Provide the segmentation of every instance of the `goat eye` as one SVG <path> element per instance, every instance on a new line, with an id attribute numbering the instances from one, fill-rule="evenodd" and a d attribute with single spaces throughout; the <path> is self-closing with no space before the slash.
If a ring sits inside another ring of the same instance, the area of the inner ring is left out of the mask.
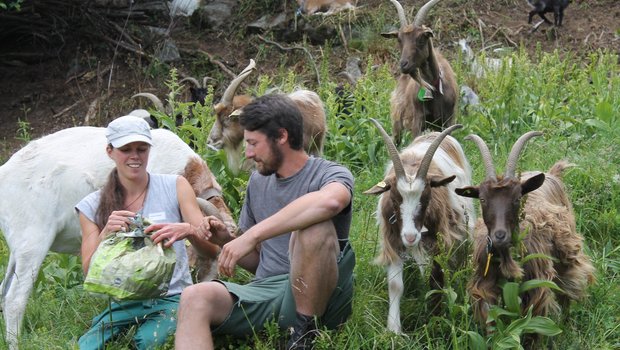
<path id="1" fill-rule="evenodd" d="M 486 202 L 487 201 L 483 198 L 480 198 L 479 200 L 481 204 L 485 204 Z"/>

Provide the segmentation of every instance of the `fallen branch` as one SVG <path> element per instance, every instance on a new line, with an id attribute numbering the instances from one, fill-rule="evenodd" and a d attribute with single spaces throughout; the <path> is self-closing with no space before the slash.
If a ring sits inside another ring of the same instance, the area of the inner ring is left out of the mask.
<path id="1" fill-rule="evenodd" d="M 275 46 L 284 51 L 297 50 L 302 50 L 307 54 L 314 69 L 316 76 L 317 84 L 319 85 L 321 84 L 320 79 L 320 75 L 315 63 L 314 59 L 308 50 L 304 47 L 299 46 L 289 47 L 285 47 L 280 44 L 276 42 L 271 41 L 264 38 L 260 35 L 257 35 L 259 39 L 265 42 L 266 43 L 271 44 Z"/>
<path id="2" fill-rule="evenodd" d="M 59 112 L 53 115 L 51 118 L 54 119 L 61 116 L 69 111 L 74 108 L 82 102 L 80 101 L 78 101 L 76 102 L 70 106 L 65 108 Z"/>
<path id="3" fill-rule="evenodd" d="M 209 53 L 203 50 L 198 50 L 179 48 L 179 51 L 191 54 L 202 54 L 207 56 L 210 62 L 214 63 L 215 64 L 220 67 L 223 71 L 229 75 L 234 79 L 237 75 L 234 73 L 229 69 L 228 69 L 226 65 L 220 61 L 216 59 Z"/>
<path id="4" fill-rule="evenodd" d="M 106 35 L 94 33 L 90 32 L 89 34 L 102 39 L 120 47 L 128 51 L 132 52 L 150 59 L 152 56 L 143 51 L 139 48 L 136 48 L 122 41 L 113 39 L 106 36 Z"/>
<path id="5" fill-rule="evenodd" d="M 540 26 L 541 25 L 544 23 L 544 20 L 541 20 L 541 21 L 535 24 L 532 28 L 529 33 L 531 34 L 535 32 Z"/>
<path id="6" fill-rule="evenodd" d="M 88 126 L 91 125 L 91 120 L 94 120 L 99 110 L 99 108 L 100 104 L 108 98 L 111 94 L 110 92 L 107 93 L 94 99 L 90 104 L 84 120 L 84 125 Z"/>

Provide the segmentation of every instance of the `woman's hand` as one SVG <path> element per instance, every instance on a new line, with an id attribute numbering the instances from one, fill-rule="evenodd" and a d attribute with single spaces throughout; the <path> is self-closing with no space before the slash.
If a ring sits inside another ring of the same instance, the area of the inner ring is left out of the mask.
<path id="1" fill-rule="evenodd" d="M 110 215 L 106 224 L 101 231 L 99 236 L 100 240 L 104 239 L 110 234 L 114 232 L 124 232 L 128 231 L 131 219 L 136 216 L 134 212 L 123 210 L 118 211 L 113 211 Z"/>
<path id="2" fill-rule="evenodd" d="M 170 247 L 174 242 L 196 235 L 197 230 L 188 223 L 156 223 L 158 224 L 153 224 L 145 228 L 144 233 L 148 234 L 152 232 L 151 238 L 155 244 L 163 242 L 165 247 Z"/>

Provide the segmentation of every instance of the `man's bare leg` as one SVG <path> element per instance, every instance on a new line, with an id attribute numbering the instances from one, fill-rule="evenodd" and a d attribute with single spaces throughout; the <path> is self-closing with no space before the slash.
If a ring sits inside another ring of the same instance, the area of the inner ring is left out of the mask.
<path id="1" fill-rule="evenodd" d="M 179 308 L 179 312 L 175 337 L 175 349 L 179 350 L 188 349 L 205 349 L 210 350 L 214 348 L 211 330 L 211 325 L 218 325 L 225 321 L 232 309 L 233 305 L 233 298 L 226 288 L 221 283 L 212 281 L 199 283 L 188 287 L 182 292 Z"/>
<path id="2" fill-rule="evenodd" d="M 332 293 L 336 287 L 338 279 L 338 269 L 337 260 L 339 249 L 336 231 L 331 221 L 327 221 L 303 230 L 294 232 L 291 238 L 290 248 L 291 264 L 290 278 L 298 312 L 307 315 L 315 315 L 320 316 L 324 313 Z"/>
<path id="3" fill-rule="evenodd" d="M 339 251 L 336 231 L 331 221 L 327 221 L 293 233 L 289 248 L 291 263 L 290 281 L 293 294 L 296 304 L 296 318 L 292 335 L 286 349 L 304 349 L 311 348 L 313 340 L 317 333 L 315 318 L 322 316 L 326 309 L 329 299 L 337 285 L 338 275 L 337 258 Z"/>

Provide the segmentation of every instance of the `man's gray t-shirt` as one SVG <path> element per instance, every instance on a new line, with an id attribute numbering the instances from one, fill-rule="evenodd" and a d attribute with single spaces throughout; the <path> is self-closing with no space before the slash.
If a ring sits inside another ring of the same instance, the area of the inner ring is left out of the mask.
<path id="1" fill-rule="evenodd" d="M 354 179 L 350 171 L 346 168 L 336 163 L 320 158 L 310 157 L 302 169 L 294 175 L 284 179 L 276 177 L 276 175 L 264 176 L 255 171 L 251 176 L 248 183 L 245 201 L 240 215 L 239 227 L 243 233 L 255 224 L 269 217 L 296 199 L 308 193 L 320 190 L 324 186 L 333 182 L 338 182 L 347 187 L 352 195 Z M 256 273 L 255 280 L 271 276 L 289 273 L 290 267 L 288 249 L 291 232 L 263 241 L 261 244 L 259 264 Z M 345 241 L 348 237 L 352 214 L 352 204 L 350 203 L 346 208 L 332 219 L 338 235 L 338 240 Z"/>
<path id="2" fill-rule="evenodd" d="M 149 219 L 152 223 L 172 223 L 183 222 L 179 205 L 176 186 L 178 175 L 156 174 L 150 174 L 149 186 L 142 210 L 141 209 L 140 214 Z M 173 242 L 173 247 L 176 254 L 176 263 L 167 294 L 168 296 L 180 294 L 184 288 L 192 284 L 187 253 L 184 240 Z M 100 189 L 87 196 L 78 203 L 75 208 L 93 222 L 95 222 L 95 215 L 100 202 Z"/>

